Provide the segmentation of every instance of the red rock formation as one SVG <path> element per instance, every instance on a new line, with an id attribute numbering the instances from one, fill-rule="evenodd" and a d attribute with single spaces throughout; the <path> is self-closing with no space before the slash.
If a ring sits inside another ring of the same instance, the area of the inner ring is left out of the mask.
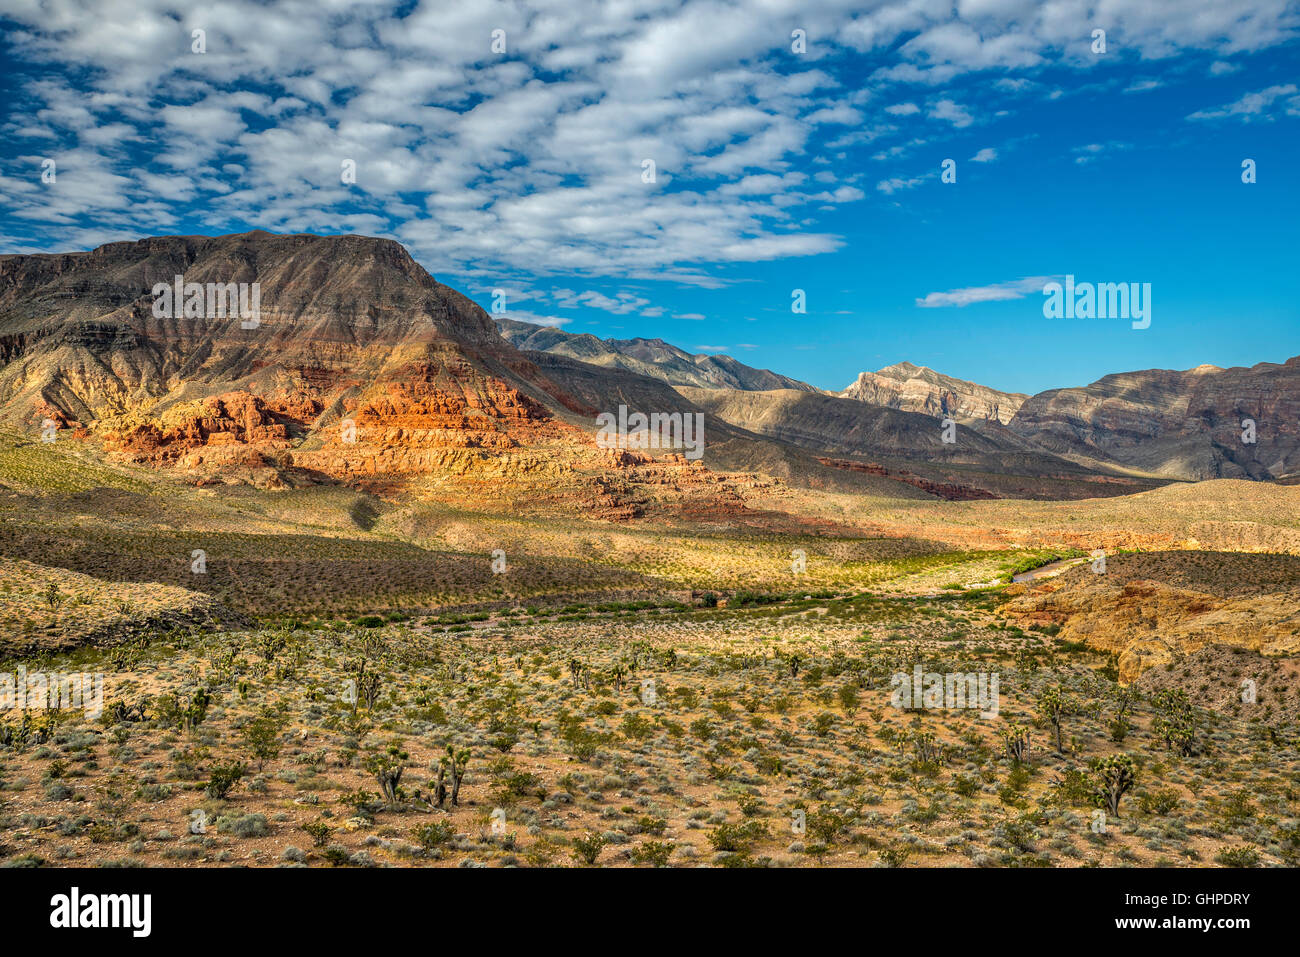
<path id="1" fill-rule="evenodd" d="M 136 462 L 157 465 L 184 460 L 192 467 L 204 462 L 202 450 L 242 447 L 249 453 L 234 456 L 241 462 L 263 461 L 260 453 L 290 448 L 291 444 L 286 427 L 276 422 L 263 400 L 246 392 L 231 392 L 205 399 L 194 409 L 172 415 L 177 422 L 167 427 L 151 421 L 120 431 L 109 431 L 104 436 L 106 447 L 119 452 Z M 229 462 L 231 455 L 218 455 L 218 459 Z"/>

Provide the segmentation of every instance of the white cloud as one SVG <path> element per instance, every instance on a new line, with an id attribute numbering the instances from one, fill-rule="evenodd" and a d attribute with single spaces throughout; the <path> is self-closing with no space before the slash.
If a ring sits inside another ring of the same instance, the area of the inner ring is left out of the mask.
<path id="1" fill-rule="evenodd" d="M 503 313 L 492 318 L 504 318 L 546 327 L 559 328 L 571 322 L 569 318 L 537 313 L 525 310 L 508 309 Z"/>
<path id="2" fill-rule="evenodd" d="M 1053 281 L 1053 277 L 1027 277 L 1022 279 L 977 287 L 970 287 L 942 292 L 932 292 L 916 300 L 916 305 L 923 308 L 960 307 L 978 303 L 1019 299 L 1035 293 L 1041 293 L 1044 285 Z"/>
<path id="3" fill-rule="evenodd" d="M 1096 161 L 1107 153 L 1122 151 L 1131 148 L 1129 144 L 1117 141 L 1109 141 L 1105 143 L 1092 143 L 1072 148 L 1071 152 L 1075 154 L 1075 164 L 1084 165 Z"/>
<path id="4" fill-rule="evenodd" d="M 1211 120 L 1235 118 L 1247 122 L 1260 119 L 1271 119 L 1271 112 L 1274 102 L 1287 97 L 1287 115 L 1297 115 L 1297 109 L 1300 105 L 1300 98 L 1296 98 L 1297 86 L 1293 84 L 1273 86 L 1257 92 L 1246 94 L 1236 101 L 1221 108 L 1198 111 L 1189 115 L 1188 119 L 1199 120 Z"/>
<path id="5" fill-rule="evenodd" d="M 972 124 L 975 120 L 966 109 L 950 99 L 941 99 L 932 106 L 928 115 L 933 119 L 950 122 L 954 127 L 963 128 Z"/>
<path id="6" fill-rule="evenodd" d="M 997 159 L 997 149 L 987 147 L 979 150 L 975 155 L 970 158 L 971 162 L 986 163 L 991 162 Z"/>
<path id="7" fill-rule="evenodd" d="M 903 178 L 896 177 L 886 180 L 880 181 L 875 188 L 886 195 L 892 195 L 897 192 L 915 188 L 925 181 L 925 177 Z"/>

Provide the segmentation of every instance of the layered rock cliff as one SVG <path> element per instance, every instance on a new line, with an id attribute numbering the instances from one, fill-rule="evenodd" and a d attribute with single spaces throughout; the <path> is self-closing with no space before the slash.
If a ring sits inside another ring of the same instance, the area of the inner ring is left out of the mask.
<path id="1" fill-rule="evenodd" d="M 1300 356 L 1281 364 L 1269 363 L 1226 369 L 1205 365 L 1187 371 L 1153 370 L 1109 375 L 1086 387 L 1050 390 L 1027 399 L 1010 422 L 1011 430 L 1058 454 L 1116 463 L 1153 474 L 1196 480 L 1211 478 L 1292 479 L 1300 474 Z"/>
<path id="2" fill-rule="evenodd" d="M 854 383 L 841 392 L 840 396 L 890 408 L 936 416 L 951 416 L 956 419 L 973 419 L 1008 423 L 1028 396 L 1022 394 L 1001 392 L 972 382 L 961 380 L 909 362 L 902 362 L 874 372 L 862 372 Z"/>

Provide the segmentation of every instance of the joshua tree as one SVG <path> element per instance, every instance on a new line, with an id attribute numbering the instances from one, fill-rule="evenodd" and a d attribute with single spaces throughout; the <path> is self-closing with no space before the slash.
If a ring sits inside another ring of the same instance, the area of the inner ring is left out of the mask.
<path id="1" fill-rule="evenodd" d="M 368 762 L 368 768 L 374 775 L 381 788 L 385 800 L 389 807 L 396 807 L 400 801 L 399 786 L 409 754 L 396 743 L 389 745 L 383 752 L 372 755 Z"/>
<path id="2" fill-rule="evenodd" d="M 942 764 L 944 756 L 944 747 L 937 742 L 936 735 L 929 731 L 916 731 L 913 738 L 915 760 L 920 764 Z"/>
<path id="3" fill-rule="evenodd" d="M 352 709 L 355 713 L 358 703 L 364 702 L 366 710 L 373 711 L 382 687 L 382 678 L 377 673 L 369 671 L 367 659 L 363 657 L 355 662 L 350 662 L 347 666 L 347 670 L 353 677 L 355 684 L 356 694 L 352 702 Z"/>
<path id="4" fill-rule="evenodd" d="M 1074 711 L 1071 703 L 1060 687 L 1054 687 L 1046 690 L 1040 694 L 1037 704 L 1040 715 L 1052 726 L 1055 735 L 1056 749 L 1059 753 L 1063 753 L 1062 732 L 1063 718 Z"/>
<path id="5" fill-rule="evenodd" d="M 1095 761 L 1093 767 L 1097 783 L 1096 800 L 1099 806 L 1104 806 L 1112 816 L 1118 817 L 1120 801 L 1135 783 L 1137 771 L 1133 758 L 1127 754 L 1116 754 Z"/>
<path id="6" fill-rule="evenodd" d="M 1026 761 L 1029 747 L 1029 736 L 1026 728 L 1020 725 L 1016 725 L 1011 728 L 1002 732 L 1007 755 L 1017 765 L 1022 764 Z"/>
<path id="7" fill-rule="evenodd" d="M 1153 698 L 1153 703 L 1159 713 L 1153 722 L 1152 729 L 1163 741 L 1166 748 L 1175 748 L 1184 756 L 1191 755 L 1194 745 L 1195 729 L 1194 714 L 1186 692 L 1181 689 L 1159 691 Z"/>
<path id="8" fill-rule="evenodd" d="M 1136 695 L 1132 688 L 1122 688 L 1117 691 L 1115 696 L 1116 702 L 1119 706 L 1117 714 L 1117 719 L 1124 720 L 1126 713 L 1134 702 Z"/>
<path id="9" fill-rule="evenodd" d="M 443 761 L 439 761 L 437 767 L 437 776 L 436 780 L 430 782 L 430 787 L 433 789 L 436 806 L 442 807 L 446 798 L 446 788 L 445 783 L 446 769 Z"/>
<path id="10" fill-rule="evenodd" d="M 368 711 L 373 711 L 378 699 L 382 684 L 380 675 L 371 671 L 358 679 L 358 696 L 365 701 L 365 706 Z"/>
<path id="11" fill-rule="evenodd" d="M 448 744 L 445 758 L 439 761 L 437 778 L 433 785 L 437 807 L 442 807 L 447 797 L 446 779 L 450 778 L 452 806 L 458 806 L 460 789 L 470 756 L 468 748 L 458 752 Z"/>
<path id="12" fill-rule="evenodd" d="M 191 730 L 197 727 L 204 719 L 211 701 L 211 697 L 206 688 L 201 685 L 196 691 L 189 705 L 180 714 L 182 727 L 186 730 Z"/>

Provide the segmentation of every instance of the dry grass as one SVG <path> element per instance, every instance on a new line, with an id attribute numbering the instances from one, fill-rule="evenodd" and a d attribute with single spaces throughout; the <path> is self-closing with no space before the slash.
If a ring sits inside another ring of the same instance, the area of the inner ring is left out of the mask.
<path id="1" fill-rule="evenodd" d="M 1129 707 L 1123 743 L 1111 740 L 1119 693 L 1104 656 L 999 621 L 989 592 L 923 597 L 867 595 L 738 608 L 584 608 L 549 615 L 520 609 L 482 621 L 451 624 L 424 618 L 366 628 L 337 623 L 310 629 L 195 633 L 153 646 L 108 679 L 107 700 L 140 708 L 137 715 L 90 721 L 66 711 L 50 739 L 3 752 L 4 807 L 1 841 L 10 862 L 370 866 L 490 865 L 575 866 L 596 845 L 598 865 L 713 863 L 720 866 L 1079 865 L 1209 865 L 1225 849 L 1273 863 L 1296 861 L 1297 728 L 1197 708 L 1195 749 L 1186 757 L 1160 743 L 1152 701 L 1140 698 Z M 992 719 L 964 710 L 900 711 L 891 705 L 891 676 L 920 661 L 930 670 L 998 672 L 1001 707 Z M 1103 834 L 1093 833 L 1088 763 L 1121 750 L 1137 760 L 1139 781 Z M 470 757 L 458 808 L 431 806 L 431 783 L 448 744 Z M 1060 686 L 1078 705 L 1065 722 L 1065 752 L 1056 754 L 1035 705 L 1043 689 Z M 384 804 L 372 765 L 394 743 L 404 752 L 398 802 Z M 1006 756 L 1000 732 L 1018 723 L 1030 729 L 1030 760 L 1019 768 Z M 222 799 L 204 791 L 216 768 L 234 760 L 247 765 L 241 781 Z M 268 720 L 276 752 L 259 769 L 246 730 Z M 348 682 L 364 659 L 366 675 L 378 675 L 373 701 L 351 704 Z M 184 729 L 175 715 L 202 687 L 213 700 L 200 722 Z M 48 670 L 111 670 L 101 652 L 90 651 Z M 945 751 L 937 762 L 919 757 L 916 736 L 929 731 Z M 492 831 L 496 808 L 504 813 L 505 833 Z M 809 824 L 802 834 L 792 828 L 800 810 Z M 654 681 L 654 704 L 642 695 L 646 680 Z M 323 826 L 320 847 L 306 829 Z"/>

